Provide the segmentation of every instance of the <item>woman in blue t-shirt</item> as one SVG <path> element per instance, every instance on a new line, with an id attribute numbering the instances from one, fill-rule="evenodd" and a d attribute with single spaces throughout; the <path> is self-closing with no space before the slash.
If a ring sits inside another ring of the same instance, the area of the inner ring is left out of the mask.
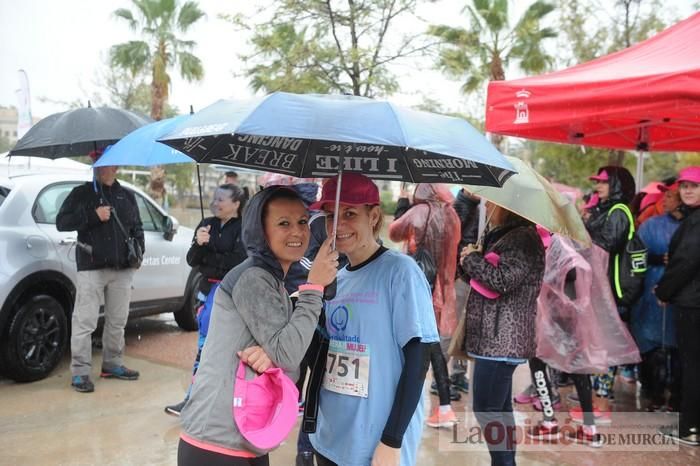
<path id="1" fill-rule="evenodd" d="M 428 282 L 415 262 L 410 256 L 382 247 L 377 239 L 383 219 L 377 186 L 369 179 L 356 173 L 343 174 L 339 210 L 335 212 L 337 178 L 330 179 L 323 187 L 321 200 L 311 207 L 323 209 L 327 214 L 327 230 L 331 236 L 334 215 L 338 215 L 336 238 L 336 251 L 347 256 L 350 264 L 338 273 L 337 293 L 325 306 L 325 329 L 330 343 L 325 367 L 314 367 L 325 372 L 320 390 L 316 431 L 311 437 L 318 465 L 368 466 L 372 464 L 411 466 L 415 464 L 423 424 L 422 389 L 429 358 L 429 343 L 439 341 Z"/>

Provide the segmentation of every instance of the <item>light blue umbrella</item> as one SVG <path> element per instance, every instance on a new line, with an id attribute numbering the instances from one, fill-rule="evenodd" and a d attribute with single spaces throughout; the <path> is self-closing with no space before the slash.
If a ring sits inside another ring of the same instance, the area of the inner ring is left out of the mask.
<path id="1" fill-rule="evenodd" d="M 109 147 L 94 165 L 95 167 L 106 166 L 122 166 L 126 165 L 139 166 L 152 166 L 177 163 L 193 163 L 194 160 L 181 152 L 156 141 L 161 137 L 187 121 L 192 116 L 188 114 L 155 122 L 141 127 L 129 133 L 113 145 Z"/>
<path id="2" fill-rule="evenodd" d="M 457 118 L 399 107 L 389 102 L 353 96 L 300 94 L 277 92 L 264 97 L 245 101 L 221 100 L 200 111 L 160 140 L 192 157 L 197 161 L 269 171 L 300 177 L 329 177 L 344 171 L 360 172 L 370 178 L 429 183 L 462 183 L 474 185 L 501 186 L 515 169 L 491 143 L 465 120 Z"/>
<path id="3" fill-rule="evenodd" d="M 155 122 L 137 129 L 128 134 L 113 145 L 108 147 L 100 158 L 95 162 L 94 167 L 107 166 L 151 166 L 180 163 L 193 163 L 194 160 L 181 152 L 157 141 L 161 137 L 191 118 L 192 114 L 188 114 Z M 197 164 L 197 174 L 200 198 L 200 210 L 203 219 L 204 215 L 199 167 Z"/>

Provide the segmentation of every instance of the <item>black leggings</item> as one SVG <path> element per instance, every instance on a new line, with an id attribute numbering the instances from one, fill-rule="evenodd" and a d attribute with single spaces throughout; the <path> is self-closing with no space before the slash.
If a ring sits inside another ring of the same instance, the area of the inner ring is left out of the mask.
<path id="1" fill-rule="evenodd" d="M 583 420 L 585 425 L 590 426 L 595 425 L 593 410 L 591 376 L 587 374 L 570 374 L 575 386 L 583 413 Z"/>
<path id="2" fill-rule="evenodd" d="M 543 409 L 543 416 L 545 421 L 551 421 L 555 419 L 553 405 L 554 399 L 552 387 L 548 374 L 547 365 L 540 359 L 536 357 L 529 359 L 528 363 L 531 373 L 532 380 L 538 397 Z"/>
<path id="3" fill-rule="evenodd" d="M 450 382 L 448 374 L 447 364 L 439 342 L 430 343 L 430 362 L 432 367 L 433 375 L 437 387 L 440 406 L 450 405 Z"/>
<path id="4" fill-rule="evenodd" d="M 199 466 L 203 465 L 212 466 L 269 466 L 269 456 L 265 455 L 260 457 L 250 458 L 235 457 L 202 449 L 180 439 L 178 447 L 178 466 Z"/>

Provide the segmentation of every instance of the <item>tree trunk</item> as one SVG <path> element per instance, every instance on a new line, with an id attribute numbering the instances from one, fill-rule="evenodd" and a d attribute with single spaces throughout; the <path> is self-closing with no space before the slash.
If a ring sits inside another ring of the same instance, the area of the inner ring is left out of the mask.
<path id="1" fill-rule="evenodd" d="M 153 166 L 150 171 L 150 181 L 148 191 L 152 198 L 162 206 L 166 206 L 165 174 L 165 169 L 161 166 Z M 163 109 L 165 101 L 165 86 L 161 83 L 156 83 L 155 76 L 151 86 L 151 96 L 152 100 L 151 111 L 151 117 L 157 121 L 161 120 L 163 116 Z"/>
<path id="2" fill-rule="evenodd" d="M 615 166 L 622 166 L 624 161 L 625 155 L 625 151 L 621 150 L 610 150 L 608 156 L 608 165 Z"/>
<path id="3" fill-rule="evenodd" d="M 490 77 L 491 81 L 498 81 L 505 80 L 505 74 L 500 56 L 496 53 L 497 54 L 492 55 L 492 59 L 490 65 Z M 490 137 L 492 144 L 500 151 L 502 151 L 503 141 L 503 136 L 496 134 L 491 133 Z"/>

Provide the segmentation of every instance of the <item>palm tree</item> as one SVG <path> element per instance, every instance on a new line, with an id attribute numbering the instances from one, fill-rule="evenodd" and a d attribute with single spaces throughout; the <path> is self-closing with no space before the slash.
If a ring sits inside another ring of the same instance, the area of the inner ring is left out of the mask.
<path id="1" fill-rule="evenodd" d="M 128 70 L 135 76 L 140 70 L 151 74 L 151 117 L 156 120 L 162 119 L 164 106 L 167 102 L 171 80 L 168 71 L 178 64 L 180 75 L 188 81 L 201 80 L 204 74 L 201 60 L 191 52 L 197 44 L 193 41 L 183 40 L 176 37 L 177 33 L 186 33 L 192 25 L 205 16 L 196 1 L 188 1 L 179 6 L 177 0 L 130 0 L 135 8 L 135 13 L 125 7 L 114 11 L 114 16 L 118 19 L 126 21 L 133 31 L 141 34 L 141 40 L 134 40 L 112 46 L 110 56 L 112 65 Z"/>
<path id="2" fill-rule="evenodd" d="M 460 79 L 467 77 L 462 89 L 466 93 L 476 90 L 487 80 L 505 80 L 505 70 L 511 61 L 517 61 L 521 69 L 528 73 L 539 73 L 550 67 L 554 60 L 543 48 L 544 39 L 556 37 L 556 33 L 553 29 L 540 27 L 540 23 L 556 6 L 543 0 L 536 1 L 526 10 L 515 26 L 511 28 L 508 18 L 508 0 L 472 0 L 471 5 L 464 8 L 470 18 L 470 28 L 455 28 L 443 25 L 431 26 L 428 33 L 443 40 L 443 46 L 440 53 L 439 66 L 449 74 Z"/>

